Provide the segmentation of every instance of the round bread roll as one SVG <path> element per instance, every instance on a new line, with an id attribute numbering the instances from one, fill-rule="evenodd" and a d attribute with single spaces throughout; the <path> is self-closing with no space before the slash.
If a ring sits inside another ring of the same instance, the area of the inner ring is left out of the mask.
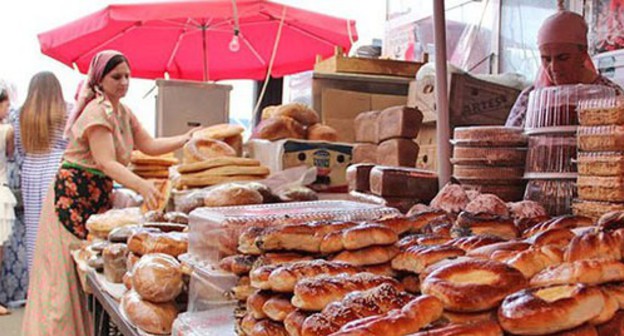
<path id="1" fill-rule="evenodd" d="M 156 303 L 172 301 L 181 293 L 183 286 L 183 280 L 179 262 L 174 258 L 168 255 L 158 253 L 156 254 L 149 254 L 142 257 L 134 266 L 132 278 L 132 285 L 136 292 L 145 300 Z"/>
<path id="2" fill-rule="evenodd" d="M 460 262 L 453 263 L 435 270 L 426 277 L 420 286 L 423 293 L 435 296 L 441 300 L 446 310 L 461 312 L 476 312 L 488 310 L 494 308 L 508 295 L 526 287 L 528 283 L 521 272 L 503 263 L 487 260 L 468 260 Z"/>
<path id="3" fill-rule="evenodd" d="M 225 184 L 215 188 L 206 193 L 204 200 L 204 205 L 208 207 L 213 207 L 236 206 L 246 205 L 263 204 L 263 196 L 257 191 L 244 185 L 231 183 L 232 184 Z"/>
<path id="4" fill-rule="evenodd" d="M 173 322 L 177 317 L 178 311 L 174 303 L 170 302 L 162 303 L 152 303 L 141 299 L 140 295 L 136 292 L 132 290 L 126 293 L 122 298 L 121 303 L 126 316 L 134 326 L 146 332 L 159 335 L 164 334 L 170 334 L 172 329 Z"/>
<path id="5" fill-rule="evenodd" d="M 573 261 L 577 260 L 598 258 L 615 259 L 622 259 L 622 253 L 621 249 L 624 242 L 623 237 L 606 232 L 588 232 L 581 235 L 574 237 L 570 242 L 565 252 L 565 261 Z"/>
<path id="6" fill-rule="evenodd" d="M 575 328 L 598 316 L 605 306 L 604 297 L 600 289 L 580 284 L 574 284 L 522 290 L 506 297 L 499 309 L 498 314 L 499 322 L 505 331 L 520 335 L 543 335 Z"/>
<path id="7" fill-rule="evenodd" d="M 509 217 L 509 212 L 506 203 L 497 196 L 493 194 L 480 194 L 466 205 L 465 211 L 476 214 L 477 213 L 486 213 L 493 214 L 505 217 Z"/>
<path id="8" fill-rule="evenodd" d="M 338 138 L 337 133 L 335 129 L 329 126 L 321 124 L 314 124 L 307 128 L 307 140 L 324 141 L 335 142 Z"/>
<path id="9" fill-rule="evenodd" d="M 183 160 L 185 164 L 204 161 L 217 157 L 235 157 L 237 154 L 235 150 L 223 141 L 213 139 L 193 138 L 185 144 L 183 148 Z"/>
<path id="10" fill-rule="evenodd" d="M 534 201 L 528 200 L 523 200 L 523 201 L 508 203 L 508 208 L 511 216 L 515 219 L 534 218 L 548 215 L 544 207 L 540 204 Z"/>
<path id="11" fill-rule="evenodd" d="M 463 211 L 459 215 L 451 233 L 452 237 L 457 237 L 473 235 L 484 235 L 484 234 L 496 236 L 506 240 L 514 239 L 518 236 L 518 232 L 516 226 L 510 218 L 490 213 L 480 213 L 474 214 L 467 211 Z"/>
<path id="12" fill-rule="evenodd" d="M 302 124 L 301 124 L 292 118 L 283 116 L 262 120 L 254 129 L 252 136 L 252 139 L 263 139 L 273 141 L 287 138 L 298 139 L 305 139 L 306 132 Z"/>
<path id="13" fill-rule="evenodd" d="M 319 118 L 317 113 L 307 105 L 299 103 L 291 103 L 270 108 L 268 107 L 263 110 L 262 119 L 268 119 L 282 117 L 287 117 L 291 118 L 295 120 L 299 123 L 305 126 L 310 126 L 319 123 Z"/>
<path id="14" fill-rule="evenodd" d="M 279 192 L 278 196 L 282 202 L 297 202 L 314 201 L 318 200 L 318 196 L 316 192 L 309 188 L 305 187 L 294 187 L 285 190 L 281 192 Z"/>
<path id="15" fill-rule="evenodd" d="M 276 195 L 273 192 L 269 187 L 264 184 L 257 182 L 250 182 L 246 184 L 246 186 L 258 192 L 262 195 L 263 199 L 263 204 L 266 204 L 277 203 L 281 202 L 280 198 Z"/>
<path id="16" fill-rule="evenodd" d="M 448 183 L 438 193 L 435 198 L 431 201 L 430 205 L 434 208 L 443 210 L 450 213 L 458 213 L 463 210 L 464 210 L 470 201 L 464 189 L 460 185 L 456 184 Z"/>
<path id="17" fill-rule="evenodd" d="M 573 215 L 562 215 L 564 216 L 559 216 L 538 224 L 523 232 L 523 237 L 530 237 L 540 232 L 555 228 L 566 228 L 570 229 L 582 227 L 593 226 L 593 220 L 589 217 Z"/>

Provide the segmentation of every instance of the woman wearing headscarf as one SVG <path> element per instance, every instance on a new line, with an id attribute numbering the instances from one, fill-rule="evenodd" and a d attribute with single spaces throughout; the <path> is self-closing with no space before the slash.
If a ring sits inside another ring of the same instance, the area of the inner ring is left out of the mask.
<path id="1" fill-rule="evenodd" d="M 521 92 L 511 110 L 506 123 L 507 127 L 524 127 L 529 95 L 534 89 L 551 86 L 574 84 L 590 84 L 607 86 L 615 89 L 618 95 L 624 94 L 622 88 L 597 72 L 588 53 L 588 46 L 587 37 L 588 27 L 583 17 L 573 12 L 562 10 L 547 18 L 539 29 L 537 40 L 541 58 L 541 65 L 535 83 Z"/>
<path id="2" fill-rule="evenodd" d="M 108 211 L 112 205 L 111 194 L 114 180 L 123 185 L 140 193 L 149 207 L 154 208 L 161 196 L 157 189 L 152 183 L 137 176 L 128 169 L 131 151 L 135 148 L 149 155 L 160 155 L 181 148 L 191 137 L 194 129 L 180 136 L 156 139 L 152 138 L 140 124 L 130 109 L 120 102 L 128 90 L 130 67 L 124 55 L 115 51 L 102 51 L 92 58 L 87 79 L 73 114 L 69 118 L 65 131 L 69 143 L 52 187 L 48 192 L 43 206 L 35 250 L 34 262 L 30 278 L 28 299 L 23 325 L 23 333 L 30 336 L 47 335 L 79 336 L 89 334 L 91 328 L 86 306 L 70 255 L 71 250 L 78 248 L 87 235 L 86 222 L 91 215 Z"/>

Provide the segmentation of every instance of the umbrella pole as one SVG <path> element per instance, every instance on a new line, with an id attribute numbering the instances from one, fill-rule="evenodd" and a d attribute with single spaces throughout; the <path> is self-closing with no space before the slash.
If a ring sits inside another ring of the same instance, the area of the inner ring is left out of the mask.
<path id="1" fill-rule="evenodd" d="M 446 40 L 445 23 L 445 9 L 443 0 L 433 0 L 434 11 L 433 14 L 434 27 L 435 49 L 435 74 L 436 82 L 435 86 L 436 90 L 437 130 L 437 144 L 438 148 L 437 153 L 438 165 L 439 185 L 441 189 L 450 179 L 451 174 L 450 155 L 450 135 L 449 114 L 447 88 Z"/>
<path id="2" fill-rule="evenodd" d="M 202 28 L 202 39 L 203 59 L 203 81 L 207 81 L 208 80 L 207 71 L 207 56 L 206 35 L 206 26 L 202 24 L 201 30 Z"/>

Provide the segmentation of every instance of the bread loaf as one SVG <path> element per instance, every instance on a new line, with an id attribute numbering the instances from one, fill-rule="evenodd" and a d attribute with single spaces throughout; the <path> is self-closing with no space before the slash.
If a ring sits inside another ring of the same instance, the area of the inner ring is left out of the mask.
<path id="1" fill-rule="evenodd" d="M 427 267 L 440 261 L 445 259 L 454 258 L 465 254 L 464 250 L 450 245 L 440 245 L 436 246 L 413 246 L 398 254 L 392 261 L 392 267 L 397 270 L 419 274 Z"/>
<path id="2" fill-rule="evenodd" d="M 173 323 L 177 316 L 178 311 L 174 303 L 170 302 L 162 303 L 152 303 L 141 299 L 138 293 L 134 291 L 129 291 L 122 297 L 121 304 L 126 316 L 134 326 L 143 331 L 153 334 L 167 334 L 171 333 Z"/>
<path id="3" fill-rule="evenodd" d="M 437 175 L 431 172 L 414 168 L 401 168 L 377 166 L 371 170 L 370 177 L 370 189 L 372 193 L 380 196 L 405 197 L 411 197 L 426 202 L 434 197 L 438 187 L 437 183 Z"/>
<path id="4" fill-rule="evenodd" d="M 379 224 L 365 224 L 331 232 L 325 235 L 320 245 L 320 252 L 325 253 L 333 253 L 345 250 L 355 250 L 377 245 L 389 245 L 395 243 L 398 239 L 397 233 L 389 227 Z"/>
<path id="5" fill-rule="evenodd" d="M 264 311 L 263 306 L 268 300 L 275 295 L 269 291 L 264 291 L 260 290 L 262 291 L 257 291 L 252 294 L 248 296 L 246 303 L 247 312 L 255 319 L 263 319 L 268 317 Z"/>
<path id="6" fill-rule="evenodd" d="M 452 324 L 447 326 L 426 331 L 422 331 L 410 336 L 458 336 L 462 335 L 469 336 L 473 335 L 476 336 L 502 336 L 503 332 L 499 324 L 494 321 L 482 321 L 469 324 Z"/>
<path id="7" fill-rule="evenodd" d="M 102 253 L 103 268 L 105 276 L 107 280 L 113 283 L 122 283 L 123 279 L 123 276 L 126 272 L 126 260 L 128 252 L 127 245 L 118 243 L 116 244 L 111 244 L 105 247 Z"/>
<path id="8" fill-rule="evenodd" d="M 377 146 L 377 154 L 376 163 L 381 165 L 399 167 L 415 167 L 418 154 L 420 149 L 417 143 L 410 139 L 396 138 L 394 139 L 389 139 L 382 142 Z"/>
<path id="9" fill-rule="evenodd" d="M 374 166 L 373 164 L 363 163 L 358 163 L 350 165 L 347 169 L 346 174 L 348 186 L 349 191 L 369 192 L 370 188 L 370 184 L 369 182 L 370 176 L 370 172 Z"/>
<path id="10" fill-rule="evenodd" d="M 305 312 L 299 309 L 297 309 L 286 316 L 283 322 L 285 327 L 287 331 L 290 336 L 301 336 L 302 334 L 301 332 L 305 319 L 310 315 Z"/>
<path id="11" fill-rule="evenodd" d="M 168 302 L 174 300 L 181 292 L 184 285 L 180 268 L 180 263 L 174 258 L 168 255 L 157 253 L 159 254 L 151 254 L 143 256 L 136 264 L 133 269 L 132 282 L 132 286 L 137 293 L 145 300 L 156 303 Z"/>
<path id="12" fill-rule="evenodd" d="M 621 250 L 624 243 L 621 236 L 603 232 L 588 232 L 573 238 L 568 245 L 564 255 L 565 261 L 573 261 L 585 259 L 591 259 L 595 258 L 602 259 L 613 259 L 618 260 L 622 259 L 622 252 Z"/>
<path id="13" fill-rule="evenodd" d="M 492 235 L 508 240 L 518 237 L 518 232 L 513 220 L 507 217 L 502 217 L 494 214 L 484 213 L 474 214 L 464 211 L 459 216 L 453 228 L 452 236 L 456 237 L 469 235 L 473 234 L 477 235 L 481 235 L 485 234 Z"/>
<path id="14" fill-rule="evenodd" d="M 128 249 L 133 253 L 139 256 L 151 253 L 164 253 L 176 257 L 188 251 L 188 237 L 186 233 L 179 233 L 175 232 L 165 233 L 151 232 L 141 231 L 131 236 L 128 242 Z"/>
<path id="15" fill-rule="evenodd" d="M 144 202 L 141 206 L 141 212 L 145 213 L 151 210 L 152 211 L 163 212 L 167 206 L 169 202 L 171 191 L 172 185 L 170 180 L 150 180 L 158 190 L 160 194 L 160 198 L 157 200 L 157 204 L 155 208 L 148 208 L 148 204 Z"/>
<path id="16" fill-rule="evenodd" d="M 362 112 L 358 114 L 354 120 L 355 138 L 356 143 L 368 143 L 376 145 L 379 141 L 378 128 L 378 118 L 381 111 L 371 111 L 369 112 Z"/>
<path id="17" fill-rule="evenodd" d="M 484 212 L 489 214 L 493 214 L 505 217 L 509 217 L 509 212 L 506 203 L 497 196 L 492 194 L 480 194 L 466 205 L 465 211 L 475 214 Z"/>
<path id="18" fill-rule="evenodd" d="M 358 164 L 364 164 L 362 163 L 371 164 L 376 164 L 378 155 L 377 152 L 378 147 L 377 144 L 361 143 L 355 143 L 352 149 L 352 162 Z"/>
<path id="19" fill-rule="evenodd" d="M 271 272 L 268 278 L 268 283 L 273 291 L 289 293 L 293 291 L 296 283 L 302 279 L 316 276 L 324 274 L 331 275 L 336 275 L 341 273 L 354 274 L 362 271 L 358 267 L 343 263 L 326 261 L 317 259 L 318 260 L 296 262 L 289 264 L 281 265 Z"/>
<path id="20" fill-rule="evenodd" d="M 282 116 L 268 119 L 261 121 L 256 127 L 252 135 L 252 139 L 263 139 L 273 141 L 287 138 L 296 139 L 305 139 L 306 133 L 303 125 L 294 119 L 289 117 Z"/>
<path id="21" fill-rule="evenodd" d="M 566 262 L 553 266 L 547 268 L 533 276 L 530 282 L 531 286 L 536 287 L 567 284 L 582 283 L 589 285 L 596 285 L 611 282 L 624 280 L 624 264 L 616 260 L 590 259 L 585 259 L 572 262 Z"/>
<path id="22" fill-rule="evenodd" d="M 224 258 L 219 261 L 219 267 L 224 270 L 238 275 L 244 275 L 250 272 L 255 261 L 256 261 L 257 257 L 253 255 L 242 255 L 241 254 L 237 255 L 229 256 Z"/>
<path id="23" fill-rule="evenodd" d="M 307 139 L 315 141 L 324 141 L 335 142 L 338 138 L 337 133 L 335 129 L 329 126 L 320 124 L 315 124 L 307 127 Z"/>
<path id="24" fill-rule="evenodd" d="M 281 117 L 287 117 L 291 118 L 295 120 L 299 123 L 305 126 L 310 126 L 318 123 L 319 119 L 318 114 L 311 108 L 307 105 L 299 103 L 290 103 L 287 104 L 275 106 L 271 109 L 263 110 L 262 117 L 263 120 L 268 119 L 273 119 Z"/>
<path id="25" fill-rule="evenodd" d="M 204 199 L 204 205 L 208 207 L 215 207 L 234 206 L 247 205 L 262 204 L 263 198 L 259 192 L 240 184 L 230 183 L 231 184 L 226 184 L 216 187 L 205 194 Z"/>
<path id="26" fill-rule="evenodd" d="M 339 223 L 323 222 L 315 222 L 307 224 L 302 224 L 272 227 L 264 231 L 256 240 L 256 244 L 262 251 L 277 251 L 281 250 L 298 251 L 314 253 L 319 253 L 321 249 L 321 244 L 325 236 L 332 232 L 338 232 L 357 225 L 356 223 L 346 222 Z"/>
<path id="27" fill-rule="evenodd" d="M 431 202 L 431 207 L 443 210 L 450 213 L 458 213 L 465 209 L 468 204 L 470 200 L 464 189 L 460 185 L 456 184 L 448 183 L 439 191 L 435 197 Z"/>
<path id="28" fill-rule="evenodd" d="M 267 317 L 274 321 L 281 322 L 285 319 L 287 315 L 293 312 L 296 308 L 291 304 L 290 299 L 290 295 L 279 294 L 281 295 L 275 295 L 268 299 L 264 304 L 262 308 Z"/>
<path id="29" fill-rule="evenodd" d="M 197 138 L 193 138 L 184 145 L 183 150 L 183 160 L 185 164 L 204 161 L 218 157 L 236 157 L 236 151 L 231 147 L 225 143 L 219 140 Z"/>
<path id="30" fill-rule="evenodd" d="M 517 269 L 528 279 L 539 272 L 550 266 L 557 265 L 563 262 L 563 253 L 560 248 L 548 245 L 546 246 L 531 248 L 521 252 L 506 261 L 507 264 Z"/>
<path id="31" fill-rule="evenodd" d="M 422 112 L 417 108 L 402 106 L 396 106 L 384 109 L 378 116 L 378 134 L 380 142 L 390 139 L 397 138 L 407 138 L 412 139 L 417 137 L 423 118 Z"/>

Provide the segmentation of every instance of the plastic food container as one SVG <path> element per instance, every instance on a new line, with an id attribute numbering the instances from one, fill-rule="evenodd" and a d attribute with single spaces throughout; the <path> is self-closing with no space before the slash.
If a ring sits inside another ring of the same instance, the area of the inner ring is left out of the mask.
<path id="1" fill-rule="evenodd" d="M 527 138 L 524 134 L 522 128 L 516 127 L 492 126 L 474 126 L 470 127 L 455 127 L 452 143 L 455 145 L 470 147 L 522 147 L 526 146 Z"/>
<path id="2" fill-rule="evenodd" d="M 453 157 L 451 160 L 452 163 L 458 165 L 471 165 L 500 166 L 524 166 L 527 153 L 527 149 L 523 147 L 510 148 L 506 147 L 467 147 L 456 145 L 453 149 Z"/>
<path id="3" fill-rule="evenodd" d="M 607 98 L 599 98 L 583 100 L 579 102 L 579 123 L 584 126 L 596 126 L 603 125 L 624 124 L 624 100 L 621 98 L 609 97 Z"/>
<path id="4" fill-rule="evenodd" d="M 575 178 L 570 178 L 566 175 L 562 174 L 565 178 L 560 177 L 555 174 L 545 175 L 543 179 L 533 179 L 528 181 L 524 197 L 525 200 L 530 200 L 535 201 L 543 205 L 547 212 L 552 216 L 562 215 L 571 213 L 572 207 L 572 202 L 576 197 L 577 191 Z"/>
<path id="5" fill-rule="evenodd" d="M 620 176 L 624 175 L 624 152 L 579 152 L 578 154 L 577 163 L 579 175 L 594 176 Z"/>
<path id="6" fill-rule="evenodd" d="M 236 307 L 236 303 L 228 306 L 224 306 L 213 310 L 198 312 L 187 312 L 179 314 L 172 327 L 172 336 L 213 336 L 236 335 L 235 330 L 235 320 L 233 311 Z"/>
<path id="7" fill-rule="evenodd" d="M 624 147 L 624 125 L 611 125 L 607 126 L 582 126 L 578 128 L 578 146 L 580 150 L 585 151 L 592 152 L 621 151 Z"/>
<path id="8" fill-rule="evenodd" d="M 218 261 L 224 257 L 235 254 L 240 234 L 248 227 L 266 227 L 279 225 L 305 223 L 323 220 L 352 221 L 359 221 L 374 220 L 386 216 L 393 216 L 401 214 L 396 209 L 373 204 L 345 201 L 316 201 L 314 202 L 303 202 L 215 208 L 200 208 L 191 212 L 189 219 L 189 254 L 211 265 L 217 265 Z"/>
<path id="9" fill-rule="evenodd" d="M 526 162 L 525 173 L 573 173 L 577 171 L 576 165 L 577 149 L 577 139 L 575 134 L 549 134 L 547 135 L 537 135 L 529 137 L 529 143 Z"/>
<path id="10" fill-rule="evenodd" d="M 235 305 L 237 301 L 231 297 L 231 289 L 237 285 L 238 281 L 238 277 L 231 273 L 223 271 L 188 254 L 184 254 L 178 258 L 184 263 L 193 269 L 190 279 L 189 290 L 188 311 L 192 312 L 218 309 L 227 306 Z"/>
<path id="11" fill-rule="evenodd" d="M 539 128 L 545 128 L 567 126 L 575 126 L 579 124 L 578 117 L 578 106 L 581 101 L 596 99 L 612 99 L 615 95 L 614 89 L 598 85 L 567 85 L 548 87 L 533 90 L 529 95 L 525 125 L 525 129 L 528 130 Z"/>

